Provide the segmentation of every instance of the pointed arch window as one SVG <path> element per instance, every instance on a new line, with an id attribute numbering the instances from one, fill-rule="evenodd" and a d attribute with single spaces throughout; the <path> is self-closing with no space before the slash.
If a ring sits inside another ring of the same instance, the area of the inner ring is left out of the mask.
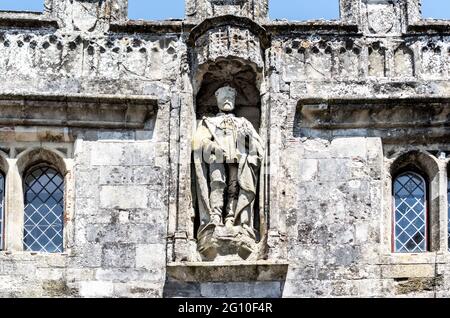
<path id="1" fill-rule="evenodd" d="M 427 185 L 425 179 L 417 173 L 411 172 L 407 172 L 399 175 L 395 178 L 393 187 L 394 193 L 394 247 L 394 251 L 400 253 L 415 253 L 426 252 L 428 248 L 428 234 L 427 197 Z"/>
<path id="2" fill-rule="evenodd" d="M 24 232 L 24 250 L 31 251 L 56 253 L 63 252 L 63 229 L 64 207 L 64 180 L 62 175 L 56 170 L 48 166 L 36 167 L 27 172 L 24 179 L 25 205 Z"/>
<path id="3" fill-rule="evenodd" d="M 4 212 L 5 184 L 5 180 L 4 176 L 0 170 L 0 250 L 2 250 L 4 246 Z"/>

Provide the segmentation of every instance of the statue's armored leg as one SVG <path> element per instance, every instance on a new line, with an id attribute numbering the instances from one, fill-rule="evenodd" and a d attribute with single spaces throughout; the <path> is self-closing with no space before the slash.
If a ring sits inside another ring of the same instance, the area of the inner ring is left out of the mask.
<path id="1" fill-rule="evenodd" d="M 225 224 L 228 226 L 232 226 L 235 225 L 235 213 L 239 195 L 238 174 L 238 164 L 230 164 L 228 167 L 228 177 L 227 196 L 228 200 L 226 210 L 226 220 Z"/>
<path id="2" fill-rule="evenodd" d="M 218 225 L 222 224 L 222 216 L 224 205 L 224 198 L 226 185 L 225 172 L 225 168 L 223 164 L 219 163 L 210 163 L 210 185 L 211 189 L 210 194 L 210 202 L 213 215 L 211 215 L 211 223 Z"/>

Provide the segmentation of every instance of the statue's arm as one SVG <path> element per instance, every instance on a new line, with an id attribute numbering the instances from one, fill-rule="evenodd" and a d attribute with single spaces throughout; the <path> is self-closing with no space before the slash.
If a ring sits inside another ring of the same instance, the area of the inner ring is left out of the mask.
<path id="1" fill-rule="evenodd" d="M 263 142 L 261 138 L 256 130 L 252 124 L 252 123 L 245 119 L 245 123 L 248 133 L 249 136 L 251 136 L 251 143 L 249 146 L 249 158 L 248 156 L 249 163 L 256 167 L 260 166 L 264 156 L 264 149 Z"/>
<path id="2" fill-rule="evenodd" d="M 264 152 L 263 142 L 262 139 L 254 127 L 253 124 L 246 119 L 246 124 L 247 128 L 249 131 L 249 135 L 252 136 L 253 147 L 254 147 L 258 155 L 259 156 L 263 156 Z"/>
<path id="3" fill-rule="evenodd" d="M 197 130 L 194 137 L 193 148 L 196 151 L 203 151 L 210 152 L 210 153 L 216 149 L 218 147 L 216 142 L 212 139 L 214 139 L 211 133 L 207 127 L 205 126 L 203 122 L 202 122 L 197 129 Z"/>

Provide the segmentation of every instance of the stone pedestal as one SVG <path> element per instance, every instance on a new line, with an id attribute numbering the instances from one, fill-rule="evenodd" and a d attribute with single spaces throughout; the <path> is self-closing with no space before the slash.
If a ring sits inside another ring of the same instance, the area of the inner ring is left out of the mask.
<path id="1" fill-rule="evenodd" d="M 248 230 L 240 226 L 217 226 L 213 224 L 209 224 L 198 233 L 198 250 L 205 261 L 211 261 L 218 260 L 225 258 L 228 260 L 247 260 L 256 259 L 257 244 Z"/>
<path id="2" fill-rule="evenodd" d="M 272 261 L 258 261 L 250 263 L 249 262 L 217 262 L 213 264 L 205 262 L 197 262 L 169 263 L 167 266 L 167 276 L 171 279 L 186 283 L 213 282 L 247 282 L 252 281 L 256 282 L 285 281 L 289 265 L 287 262 Z"/>

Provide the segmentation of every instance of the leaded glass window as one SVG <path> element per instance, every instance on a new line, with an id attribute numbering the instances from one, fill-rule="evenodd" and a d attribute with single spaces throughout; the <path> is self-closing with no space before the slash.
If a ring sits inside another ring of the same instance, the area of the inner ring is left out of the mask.
<path id="1" fill-rule="evenodd" d="M 4 210 L 5 184 L 5 180 L 3 175 L 0 171 L 0 250 L 4 249 L 3 248 L 4 228 Z"/>
<path id="2" fill-rule="evenodd" d="M 24 249 L 28 251 L 47 252 L 63 252 L 63 243 L 64 181 L 62 175 L 52 168 L 48 167 L 40 167 L 32 170 L 25 176 L 25 208 L 24 231 Z"/>
<path id="3" fill-rule="evenodd" d="M 425 252 L 427 249 L 427 216 L 426 183 L 424 179 L 418 174 L 412 172 L 408 172 L 398 176 L 394 182 L 394 205 L 395 209 L 394 214 L 394 223 L 395 227 L 394 240 L 395 238 L 394 248 L 395 252 L 404 253 L 412 253 Z"/>

